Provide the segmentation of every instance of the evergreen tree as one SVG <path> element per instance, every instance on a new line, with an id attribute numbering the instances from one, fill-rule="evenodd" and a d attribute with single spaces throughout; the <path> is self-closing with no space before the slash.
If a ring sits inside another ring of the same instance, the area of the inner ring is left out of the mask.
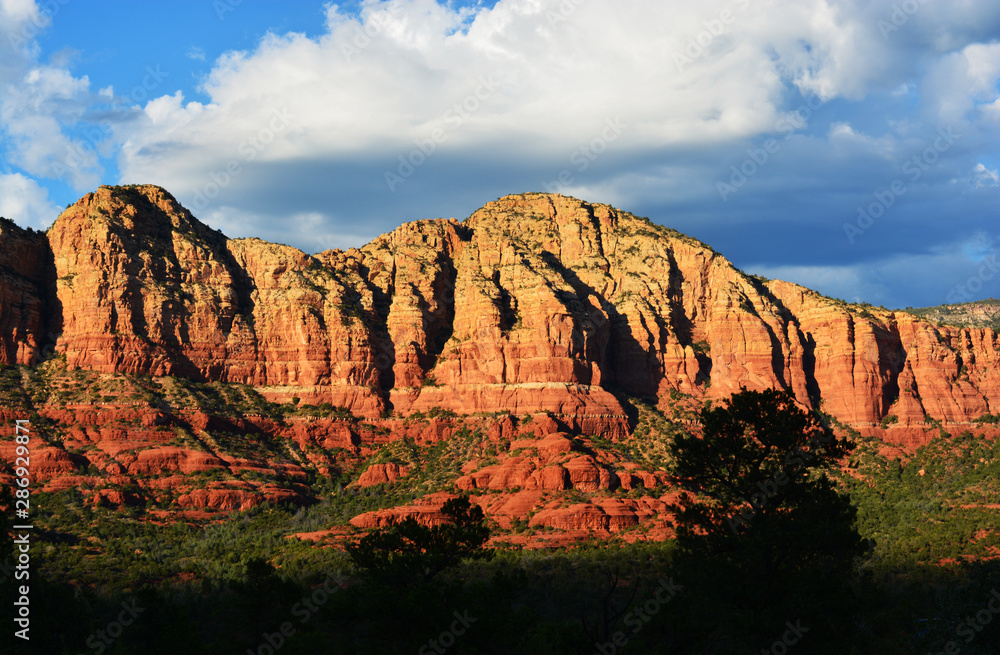
<path id="1" fill-rule="evenodd" d="M 670 446 L 673 457 L 672 473 L 684 491 L 674 508 L 681 567 L 696 581 L 685 588 L 700 588 L 716 611 L 703 629 L 744 641 L 750 635 L 764 639 L 786 621 L 808 616 L 815 630 L 821 622 L 836 636 L 833 617 L 850 605 L 844 596 L 855 558 L 864 551 L 864 543 L 855 528 L 856 511 L 847 496 L 840 493 L 825 472 L 851 451 L 853 445 L 838 437 L 815 415 L 798 408 L 792 395 L 778 390 L 750 391 L 743 389 L 721 407 L 706 406 L 700 413 L 701 435 L 679 435 Z"/>
<path id="2" fill-rule="evenodd" d="M 409 584 L 429 581 L 440 572 L 468 558 L 485 559 L 493 553 L 482 549 L 490 534 L 482 509 L 471 504 L 465 496 L 446 501 L 441 511 L 450 518 L 450 522 L 430 527 L 422 525 L 411 517 L 391 527 L 377 530 L 361 539 L 357 544 L 348 547 L 348 552 L 354 563 L 373 579 L 388 584 Z"/>

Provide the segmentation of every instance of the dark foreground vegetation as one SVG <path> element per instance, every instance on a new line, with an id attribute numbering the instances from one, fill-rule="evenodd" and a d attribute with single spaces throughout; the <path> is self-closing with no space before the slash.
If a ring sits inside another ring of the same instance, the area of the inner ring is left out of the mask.
<path id="1" fill-rule="evenodd" d="M 263 506 L 208 525 L 154 523 L 139 509 L 118 512 L 86 506 L 75 491 L 34 495 L 36 532 L 32 552 L 30 643 L 17 640 L 9 617 L 0 633 L 0 653 L 109 654 L 519 653 L 820 654 L 1000 653 L 1000 537 L 998 516 L 1000 444 L 971 434 L 931 442 L 906 463 L 880 455 L 876 442 L 851 435 L 836 437 L 824 419 L 803 413 L 778 392 L 744 392 L 724 406 L 700 412 L 705 440 L 677 435 L 670 443 L 671 470 L 688 495 L 678 503 L 678 539 L 660 543 L 595 542 L 561 551 L 485 550 L 488 528 L 479 509 L 460 498 L 445 508 L 453 521 L 436 529 L 409 522 L 371 534 L 349 550 L 317 547 L 287 535 L 329 527 L 359 502 L 340 488 L 309 508 Z M 8 617 L 17 595 L 9 536 L 0 543 L 3 617 Z"/>

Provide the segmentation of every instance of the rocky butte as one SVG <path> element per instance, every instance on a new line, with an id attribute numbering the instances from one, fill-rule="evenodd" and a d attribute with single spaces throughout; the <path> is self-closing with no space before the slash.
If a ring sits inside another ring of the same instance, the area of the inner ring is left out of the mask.
<path id="1" fill-rule="evenodd" d="M 508 196 L 489 203 L 463 221 L 438 219 L 410 222 L 360 248 L 312 254 L 255 239 L 230 239 L 200 222 L 161 187 L 101 187 L 66 209 L 45 234 L 23 230 L 7 220 L 0 225 L 0 364 L 38 365 L 51 351 L 64 357 L 66 371 L 247 385 L 274 402 L 329 403 L 364 419 L 401 418 L 417 413 L 545 415 L 558 422 L 549 432 L 625 435 L 632 429 L 620 398 L 640 398 L 664 408 L 681 393 L 696 400 L 724 398 L 741 389 L 787 388 L 803 406 L 820 408 L 846 425 L 907 448 L 925 442 L 929 428 L 961 431 L 982 415 L 1000 413 L 1000 355 L 994 330 L 944 327 L 906 313 L 848 305 L 794 284 L 746 275 L 704 243 L 612 207 L 554 194 L 532 193 Z M 588 465 L 617 474 L 609 462 L 574 463 L 560 442 L 537 450 L 526 471 L 465 471 L 462 488 L 505 487 L 500 478 L 534 479 L 536 487 L 568 488 Z M 176 470 L 235 463 L 164 453 L 141 466 Z M 358 446 L 357 430 L 353 435 L 312 434 L 301 438 Z M 367 473 L 369 483 L 402 475 L 390 466 Z M 103 447 L 99 464 L 114 467 L 117 454 Z M 616 486 L 598 473 L 589 483 L 596 489 Z M 652 505 L 639 503 L 628 511 L 649 512 Z M 96 432 L 80 443 L 101 443 Z"/>

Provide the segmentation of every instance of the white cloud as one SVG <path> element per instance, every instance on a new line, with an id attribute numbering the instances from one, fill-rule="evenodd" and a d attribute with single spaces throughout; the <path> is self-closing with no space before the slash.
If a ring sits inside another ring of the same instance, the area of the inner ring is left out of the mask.
<path id="1" fill-rule="evenodd" d="M 38 52 L 38 47 L 34 37 L 46 23 L 44 16 L 40 13 L 33 0 L 0 0 L 0 51 L 3 55 L 0 59 L 0 84 L 6 84 L 16 77 L 18 73 Z"/>
<path id="2" fill-rule="evenodd" d="M 0 132 L 10 141 L 6 160 L 30 175 L 67 180 L 79 191 L 88 190 L 99 184 L 103 170 L 99 162 L 99 150 L 103 141 L 111 132 L 109 124 L 99 136 L 84 117 L 95 101 L 95 96 L 90 92 L 88 77 L 74 77 L 64 66 L 74 55 L 65 50 L 53 55 L 53 64 L 40 64 L 37 38 L 49 24 L 54 11 L 58 11 L 59 3 L 42 9 L 31 0 L 0 0 Z M 71 134 L 71 128 L 81 125 L 88 135 L 82 138 Z M 105 149 L 111 144 L 102 144 Z"/>
<path id="3" fill-rule="evenodd" d="M 1000 183 L 1000 171 L 997 169 L 990 169 L 981 163 L 977 163 L 973 170 L 974 176 L 973 184 L 977 187 L 988 186 L 998 186 Z"/>
<path id="4" fill-rule="evenodd" d="M 941 124 L 957 125 L 976 122 L 984 116 L 988 118 L 992 106 L 1000 97 L 997 86 L 1000 81 L 1000 43 L 984 44 L 975 43 L 945 56 L 934 63 L 926 78 L 922 92 L 932 108 L 934 118 Z"/>
<path id="5" fill-rule="evenodd" d="M 174 103 L 131 131 L 120 165 L 124 177 L 166 176 L 165 183 L 190 183 L 192 167 L 215 167 L 232 157 L 233 145 L 266 126 L 271 110 L 285 107 L 296 114 L 295 124 L 260 155 L 262 159 L 345 157 L 358 152 L 407 152 L 417 139 L 427 139 L 438 128 L 448 132 L 439 152 L 498 147 L 560 155 L 593 136 L 607 118 L 621 115 L 631 128 L 614 147 L 620 150 L 683 146 L 744 139 L 772 129 L 784 109 L 787 82 L 824 99 L 863 96 L 884 72 L 877 63 L 885 46 L 871 22 L 835 3 L 818 0 L 775 7 L 742 1 L 689 4 L 651 2 L 574 4 L 557 0 L 507 0 L 471 16 L 428 0 L 408 1 L 364 2 L 360 22 L 329 8 L 326 35 L 313 39 L 300 34 L 267 35 L 253 52 L 231 52 L 218 59 L 202 90 L 212 98 L 209 105 Z M 159 154 L 185 152 L 183 159 Z"/>
<path id="6" fill-rule="evenodd" d="M 89 93 L 89 82 L 87 78 L 75 78 L 66 70 L 48 67 L 35 67 L 26 72 L 18 83 L 9 85 L 0 100 L 0 122 L 14 146 L 9 156 L 10 161 L 30 174 L 44 177 L 65 179 L 71 182 L 77 190 L 89 190 L 99 184 L 102 168 L 99 163 L 97 145 L 110 135 L 110 129 L 90 140 L 74 138 L 64 131 L 64 126 L 73 125 L 80 121 L 92 100 Z"/>
<path id="7" fill-rule="evenodd" d="M 996 262 L 995 238 L 983 231 L 979 231 L 966 238 L 937 246 L 926 252 L 886 255 L 870 261 L 839 265 L 820 265 L 778 266 L 763 264 L 746 266 L 745 270 L 770 277 L 794 282 L 831 296 L 854 302 L 866 301 L 894 308 L 893 300 L 900 296 L 923 297 L 925 305 L 933 305 L 957 302 L 956 298 L 967 301 L 996 296 L 1000 290 L 1000 277 L 983 265 L 984 260 Z M 979 283 L 973 284 L 974 293 L 967 288 L 968 280 L 980 278 Z M 911 293 L 901 294 L 901 287 Z"/>
<path id="8" fill-rule="evenodd" d="M 49 200 L 48 192 L 34 181 L 21 174 L 0 174 L 0 216 L 11 219 L 23 227 L 32 227 L 38 229 L 46 229 L 53 222 L 60 212 L 58 208 Z"/>
<path id="9" fill-rule="evenodd" d="M 995 88 L 1000 51 L 988 42 L 1000 24 L 1000 10 L 985 2 L 969 2 L 950 12 L 926 5 L 886 39 L 878 24 L 892 12 L 892 3 L 758 0 L 582 2 L 559 0 L 501 0 L 491 9 L 457 11 L 431 0 L 366 0 L 357 19 L 329 6 L 324 35 L 268 34 L 252 50 L 220 56 L 200 89 L 210 100 L 198 104 L 176 93 L 147 102 L 143 119 L 119 127 L 125 143 L 118 162 L 122 181 L 163 183 L 197 214 L 233 236 L 256 235 L 288 242 L 310 251 L 356 245 L 404 220 L 474 209 L 494 195 L 559 186 L 560 191 L 672 221 L 680 212 L 710 226 L 707 231 L 737 241 L 733 256 L 744 261 L 757 256 L 739 250 L 745 224 L 773 219 L 811 234 L 838 230 L 874 192 L 901 175 L 902 166 L 936 138 L 936 128 L 954 117 L 964 140 L 910 185 L 885 222 L 919 232 L 925 188 L 939 178 L 957 178 L 984 155 L 970 151 L 990 141 L 982 133 L 1000 127 Z M 867 264 L 845 264 L 840 268 L 781 268 L 782 274 L 852 298 L 899 298 L 892 271 L 906 275 L 911 259 L 898 246 L 876 271 Z M 722 204 L 716 181 L 723 180 L 770 136 L 780 144 L 746 185 Z M 608 118 L 628 126 L 595 159 L 574 157 L 601 136 Z M 387 188 L 385 172 L 402 175 L 400 157 L 416 163 L 403 181 Z M 269 128 L 276 111 L 290 115 L 280 131 Z M 770 262 L 789 261 L 787 255 L 771 251 Z M 859 257 L 860 249 L 842 253 L 847 262 Z"/>
<path id="10" fill-rule="evenodd" d="M 331 249 L 344 249 L 363 246 L 371 240 L 372 235 L 354 230 L 347 226 L 335 232 L 331 231 L 328 222 L 329 217 L 317 212 L 303 212 L 282 216 L 281 221 L 276 223 L 273 216 L 249 211 L 236 207 L 223 205 L 211 208 L 199 215 L 199 219 L 211 225 L 230 237 L 246 235 L 255 237 L 275 243 L 283 243 L 300 247 L 304 245 L 307 252 L 318 252 Z"/>
<path id="11" fill-rule="evenodd" d="M 48 15 L 41 11 L 33 0 L 0 0 L 0 35 L 2 39 L 0 45 L 4 50 L 3 61 L 0 65 L 0 70 L 15 67 L 21 61 L 36 56 L 39 50 L 35 37 L 51 22 Z"/>
<path id="12" fill-rule="evenodd" d="M 874 193 L 906 173 L 902 166 L 936 140 L 938 126 L 954 126 L 961 138 L 914 180 L 882 224 L 923 236 L 939 215 L 960 216 L 969 234 L 989 220 L 987 197 L 995 197 L 992 145 L 1000 128 L 1000 5 L 990 2 L 924 3 L 890 33 L 880 28 L 900 2 L 858 0 L 750 0 L 587 2 L 576 0 L 500 0 L 493 8 L 453 9 L 443 0 L 363 0 L 357 17 L 328 4 L 321 34 L 267 34 L 251 49 L 217 57 L 199 89 L 206 98 L 187 99 L 168 77 L 155 95 L 141 86 L 130 110 L 111 110 L 109 136 L 94 147 L 80 134 L 93 116 L 117 102 L 112 86 L 96 91 L 61 64 L 70 54 L 43 62 L 32 38 L 24 50 L 0 58 L 0 127 L 13 145 L 6 159 L 28 175 L 60 177 L 82 190 L 96 186 L 108 148 L 117 153 L 121 181 L 161 183 L 204 220 L 234 236 L 261 236 L 313 250 L 359 244 L 407 219 L 470 211 L 499 194 L 541 189 L 568 173 L 562 191 L 650 214 L 657 221 L 685 220 L 733 247 L 742 262 L 751 258 L 752 222 L 836 233 Z M 888 294 L 879 277 L 860 277 L 852 264 L 840 270 L 786 269 L 847 291 Z M 0 38 L 26 24 L 42 30 L 47 19 L 32 1 L 0 0 Z M 885 266 L 905 271 L 914 238 L 898 236 L 886 245 Z M 751 171 L 744 188 L 721 198 L 716 182 L 731 179 L 734 165 Z M 609 118 L 627 126 L 615 139 L 600 143 Z M 178 53 L 200 61 L 204 51 L 181 39 Z M 412 172 L 393 187 L 384 178 L 386 172 L 401 175 L 401 157 Z M 972 188 L 957 183 L 945 194 L 943 181 L 967 180 L 976 162 Z M 846 262 L 864 256 L 864 244 L 840 254 Z M 797 261 L 776 247 L 768 262 Z M 765 140 L 774 139 L 765 165 L 758 162 Z M 65 158 L 76 152 L 76 166 L 65 167 Z M 580 154 L 593 146 L 598 157 Z"/>

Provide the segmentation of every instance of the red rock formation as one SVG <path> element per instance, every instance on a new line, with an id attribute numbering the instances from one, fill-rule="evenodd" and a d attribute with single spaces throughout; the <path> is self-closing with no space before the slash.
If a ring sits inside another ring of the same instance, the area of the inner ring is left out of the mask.
<path id="1" fill-rule="evenodd" d="M 177 374 L 270 387 L 274 395 L 298 396 L 305 402 L 329 402 L 376 414 L 384 407 L 380 395 L 372 389 L 379 382 L 367 331 L 359 321 L 350 319 L 346 302 L 363 283 L 343 266 L 336 273 L 298 250 L 253 239 L 232 241 L 201 224 L 164 191 L 156 187 L 116 188 L 102 187 L 66 210 L 49 231 L 64 322 L 57 348 L 67 356 L 67 364 L 101 371 L 159 375 Z"/>
<path id="2" fill-rule="evenodd" d="M 528 521 L 534 527 L 551 527 L 576 533 L 583 531 L 614 533 L 651 522 L 661 537 L 666 524 L 665 503 L 648 497 L 623 499 L 613 497 L 624 479 L 628 481 L 628 489 L 655 488 L 666 480 L 664 472 L 643 472 L 636 463 L 620 462 L 617 454 L 596 450 L 591 454 L 583 454 L 568 434 L 556 431 L 556 421 L 539 418 L 517 429 L 521 433 L 542 432 L 540 436 L 530 435 L 510 440 L 506 450 L 498 453 L 498 462 L 485 466 L 474 460 L 467 461 L 462 469 L 464 473 L 453 482 L 460 491 L 472 492 L 474 501 L 482 507 L 487 516 L 504 529 L 515 528 L 515 520 Z M 431 493 L 413 504 L 365 513 L 352 520 L 353 525 L 364 528 L 385 527 L 409 517 L 429 526 L 444 519 L 439 507 L 452 495 Z M 512 430 L 506 429 L 507 419 L 496 422 L 489 431 L 495 440 L 506 444 Z M 593 501 L 565 506 L 563 491 L 573 490 L 592 496 Z M 376 470 L 370 477 L 380 482 L 392 476 L 383 472 L 393 465 L 374 464 L 368 471 Z M 357 484 L 368 483 L 369 474 L 366 470 Z"/>
<path id="3" fill-rule="evenodd" d="M 134 403 L 44 402 L 39 413 L 58 425 L 66 451 L 47 443 L 37 454 L 38 474 L 50 490 L 84 484 L 102 504 L 132 502 L 120 489 L 95 489 L 95 480 L 121 486 L 134 482 L 157 501 L 177 500 L 188 511 L 243 508 L 258 502 L 300 498 L 294 488 L 236 480 L 243 471 L 300 481 L 310 466 L 323 473 L 361 461 L 384 443 L 406 436 L 423 446 L 447 439 L 473 419 L 449 414 L 497 413 L 486 431 L 502 455 L 488 465 L 467 461 L 455 487 L 482 494 L 487 512 L 502 524 L 530 515 L 535 525 L 612 532 L 648 522 L 663 510 L 655 499 L 603 500 L 617 490 L 654 489 L 666 481 L 663 471 L 646 471 L 596 451 L 576 450 L 570 434 L 597 434 L 615 441 L 627 437 L 631 426 L 613 390 L 654 400 L 665 408 L 676 391 L 700 400 L 725 398 L 740 388 L 787 388 L 804 406 L 820 406 L 838 419 L 903 449 L 917 448 L 940 429 L 958 433 L 986 412 L 1000 414 L 1000 348 L 993 330 L 939 327 L 904 313 L 849 306 L 790 283 L 749 278 L 704 244 L 619 210 L 554 194 L 523 194 L 489 203 L 466 220 L 427 220 L 406 224 L 359 249 L 310 254 L 255 239 L 231 240 L 205 226 L 158 186 L 102 187 L 67 209 L 44 236 L 0 220 L 0 364 L 36 364 L 49 345 L 65 355 L 67 367 L 117 374 L 185 377 L 251 385 L 272 400 L 341 406 L 372 422 L 299 417 L 284 421 Z M 295 442 L 294 451 L 256 456 L 219 447 L 212 433 Z M 410 473 L 403 467 L 375 464 L 357 482 L 362 486 L 392 481 Z M 356 518 L 357 525 L 375 526 L 399 519 L 395 509 Z M 593 501 L 568 509 L 557 494 L 571 490 L 591 495 Z M 397 510 L 435 521 L 440 508 L 432 503 Z M 202 473 L 215 478 L 208 486 L 191 480 Z M 95 466 L 104 478 L 79 474 Z"/>
<path id="4" fill-rule="evenodd" d="M 382 528 L 392 526 L 399 522 L 411 517 L 423 525 L 431 526 L 444 523 L 450 520 L 441 510 L 444 503 L 456 496 L 452 494 L 442 493 L 434 493 L 426 496 L 409 505 L 365 513 L 350 519 L 350 524 L 360 528 Z"/>
<path id="5" fill-rule="evenodd" d="M 45 347 L 52 346 L 59 327 L 57 323 L 59 313 L 55 304 L 54 286 L 56 281 L 51 252 L 44 234 L 22 229 L 11 221 L 0 217 L 0 364 L 10 365 L 15 364 L 32 365 L 38 362 Z"/>
<path id="6" fill-rule="evenodd" d="M 393 482 L 398 479 L 406 476 L 409 472 L 409 467 L 405 466 L 400 466 L 395 463 L 380 463 L 378 464 L 373 464 L 360 475 L 356 483 L 358 487 L 366 487 L 380 484 Z"/>
<path id="7" fill-rule="evenodd" d="M 30 460 L 31 464 L 30 469 L 31 477 L 39 481 L 43 481 L 75 472 L 78 466 L 71 455 L 64 450 L 52 447 L 37 448 L 31 453 Z M 9 450 L 4 461 L 15 462 L 13 444 L 3 444 L 8 447 L 1 450 Z"/>
<path id="8" fill-rule="evenodd" d="M 216 510 L 235 511 L 248 509 L 257 505 L 261 502 L 261 493 L 251 489 L 214 488 L 196 489 L 178 498 L 178 504 L 184 508 L 208 508 Z M 276 502 L 287 502 L 296 500 L 296 494 L 287 490 L 276 488 L 270 488 L 263 491 Z"/>
<path id="9" fill-rule="evenodd" d="M 174 447 L 163 447 L 140 451 L 137 456 L 128 466 L 128 472 L 133 475 L 147 475 L 175 471 L 187 474 L 210 470 L 225 466 L 225 462 L 220 458 L 211 455 L 207 453 Z"/>
<path id="10" fill-rule="evenodd" d="M 893 413 L 901 426 L 920 425 L 927 418 L 960 425 L 1000 407 L 1000 356 L 992 330 L 941 328 L 896 311 L 863 313 L 792 284 L 748 278 L 704 244 L 616 209 L 547 193 L 509 196 L 486 205 L 465 221 L 429 220 L 406 224 L 359 250 L 330 251 L 311 257 L 297 250 L 253 239 L 229 240 L 200 223 L 160 188 L 101 188 L 67 209 L 48 232 L 60 300 L 52 324 L 63 323 L 57 346 L 71 366 L 131 373 L 172 373 L 254 385 L 271 398 L 340 405 L 370 418 L 387 409 L 403 414 L 440 408 L 462 413 L 509 411 L 519 415 L 545 411 L 588 431 L 627 431 L 622 407 L 606 389 L 613 385 L 635 395 L 662 398 L 671 390 L 720 399 L 741 388 L 787 387 L 805 406 L 822 402 L 825 410 L 853 426 L 873 425 Z M 45 320 L 37 295 L 44 284 L 37 271 L 24 274 L 27 306 L 12 297 L 0 298 L 0 318 L 7 317 L 6 360 L 36 358 Z M 21 248 L 38 248 L 38 242 L 8 226 L 0 238 Z"/>
<path id="11" fill-rule="evenodd" d="M 667 506 L 662 500 L 645 497 L 638 499 L 605 498 L 592 503 L 581 503 L 560 508 L 557 503 L 553 503 L 553 507 L 544 509 L 533 516 L 528 524 L 533 527 L 550 527 L 567 530 L 606 530 L 612 532 L 618 532 L 638 525 L 643 521 L 666 512 Z"/>

